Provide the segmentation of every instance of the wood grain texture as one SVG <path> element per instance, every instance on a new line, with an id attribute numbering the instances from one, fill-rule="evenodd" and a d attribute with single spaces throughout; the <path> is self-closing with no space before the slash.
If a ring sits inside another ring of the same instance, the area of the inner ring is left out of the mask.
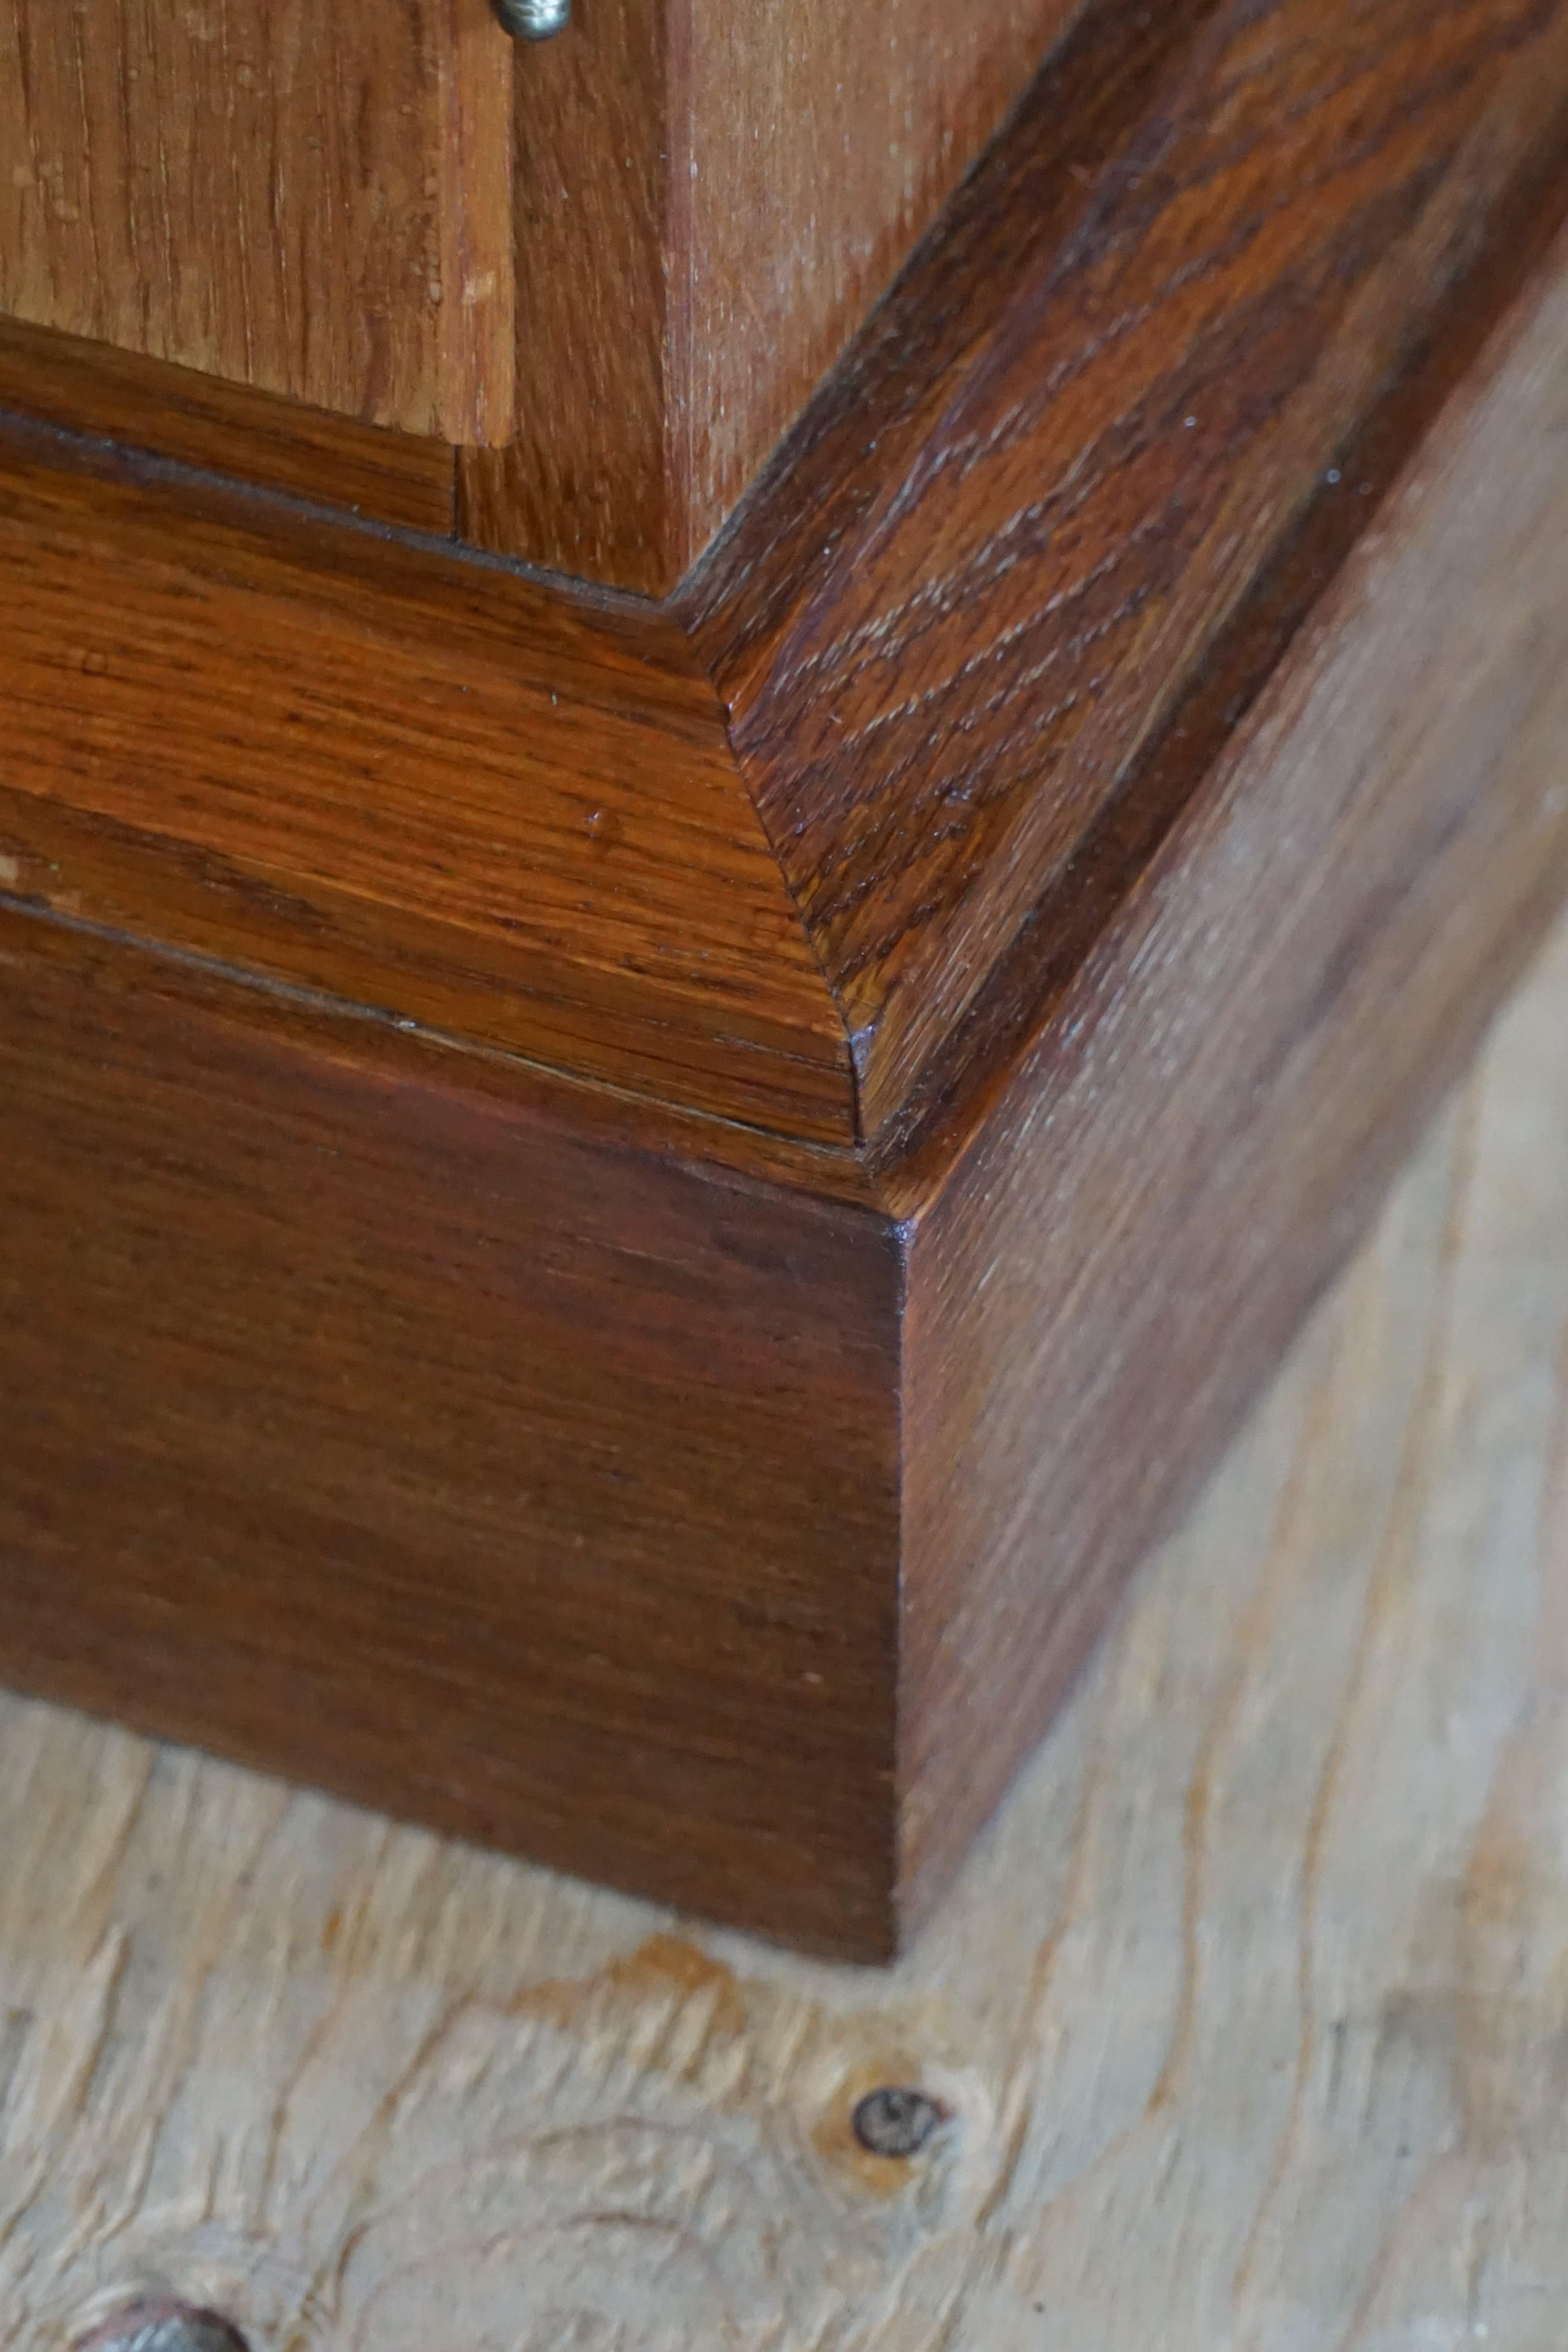
<path id="1" fill-rule="evenodd" d="M 1561 246 L 1541 291 L 1433 434 L 1381 521 L 1244 722 L 921 1212 L 910 1246 L 905 1354 L 904 1885 L 915 1917 L 932 1900 L 1098 1630 L 1114 1591 L 1234 1425 L 1568 885 L 1568 247 Z"/>
<path id="2" fill-rule="evenodd" d="M 432 2340 L 553 2352 L 563 2343 L 636 2352 L 1037 2352 L 1042 2344 L 1400 2352 L 1426 2344 L 1558 2352 L 1567 2276 L 1559 2054 L 1568 2025 L 1568 937 L 1561 936 L 1191 1519 L 1142 1581 L 1088 1679 L 941 1915 L 888 1975 L 821 1968 L 32 1704 L 0 1702 L 1 2300 L 14 2352 L 52 2352 L 134 2288 L 166 2284 L 231 2312 L 255 2346 L 341 2352 L 427 2352 Z M 847 2129 L 854 2098 L 887 2080 L 924 2083 L 952 2119 L 912 2165 L 864 2157 Z"/>
<path id="3" fill-rule="evenodd" d="M 675 410 L 692 509 L 680 570 L 699 555 L 896 273 L 1082 8 L 1085 0 L 975 0 L 956 10 L 942 0 L 896 0 L 868 15 L 817 0 L 802 9 L 759 9 L 749 43 L 733 39 L 733 12 L 720 0 L 694 0 L 684 67 L 689 79 L 688 250 L 681 353 L 686 372 Z"/>
<path id="4" fill-rule="evenodd" d="M 0 1455 L 16 1607 L 0 1630 L 7 1673 L 425 1811 L 797 1936 L 873 1955 L 929 1906 L 1145 1549 L 1208 1463 L 1568 884 L 1568 501 L 1560 457 L 1568 430 L 1568 6 L 1275 0 L 1151 21 L 1089 20 L 713 566 L 673 608 L 603 596 L 339 523 L 18 425 L 0 446 L 0 540 L 13 600 L 1 646 L 0 880 L 10 919 L 4 1258 L 16 1300 Z M 844 1584 L 843 1648 L 736 1722 L 728 1606 L 763 1608 L 742 1697 L 796 1659 L 747 1580 L 758 1517 L 819 1623 Z M 458 1643 L 463 1663 L 417 1747 L 363 1732 L 365 1694 L 384 1670 L 407 1697 Z M 639 1455 L 625 1357 L 654 1318 L 668 1365 Z M 655 1770 L 658 1608 L 668 1579 L 679 1720 Z M 176 1631 L 180 1675 L 129 1672 L 126 1610 Z M 425 1479 L 388 1598 L 372 1569 L 412 1459 Z M 494 1533 L 510 1464 L 531 1475 L 519 1571 Z M 512 1728 L 523 1607 L 538 1711 Z M 695 1822 L 711 1777 L 713 1833 L 661 1844 L 656 1816 Z M 643 1668 L 597 1636 L 619 1592 Z M 775 689 L 795 715 L 763 759 L 755 730 Z M 577 1267 L 566 1328 L 552 1323 L 559 1266 Z M 332 1720 L 285 1706 L 295 1669 Z M 578 1549 L 597 1598 L 574 1615 Z M 50 1611 L 70 1576 L 81 1622 Z"/>
<path id="5" fill-rule="evenodd" d="M 33 827 L 14 856 L 5 1034 L 5 1381 L 0 1654 L 20 1680 L 608 1874 L 799 1939 L 872 1957 L 926 1914 L 1150 1542 L 1210 1461 L 1568 885 L 1568 249 L 1558 246 L 1172 824 L 1009 1073 L 858 1204 L 824 1199 L 821 1161 L 764 1184 L 681 1147 L 650 1150 L 548 1077 L 497 1062 L 488 1086 L 429 1029 L 234 982 L 215 962 L 224 926 L 260 925 L 271 898 L 229 875 L 260 818 L 241 796 L 174 898 L 168 852 L 68 825 L 42 761 L 10 789 Z M 53 473 L 15 483 L 17 562 L 50 562 L 116 486 Z M 345 557 L 297 625 L 348 627 L 401 598 L 407 643 L 424 624 L 422 564 L 378 548 L 384 577 L 358 581 Z M 108 890 L 141 872 L 163 929 L 222 881 L 204 968 L 107 930 Z M 179 583 L 284 580 L 302 551 L 241 541 L 218 514 L 186 525 Z M 105 640 L 107 734 L 74 755 L 96 790 L 130 795 L 153 752 L 125 723 Z M 499 605 L 470 581 L 471 688 L 532 589 L 502 581 Z M 551 657 L 603 689 L 604 650 L 560 634 Z M 619 648 L 631 696 L 648 694 L 643 620 Z M 683 741 L 705 740 L 672 670 L 661 691 Z M 104 541 L 128 561 L 148 492 Z M 298 749 L 289 824 L 311 822 Z M 152 811 L 119 798 L 113 825 L 148 828 Z M 403 857 L 438 900 L 440 860 Z"/>
<path id="6" fill-rule="evenodd" d="M 0 318 L 0 412 L 36 419 L 65 431 L 246 482 L 380 523 L 449 539 L 455 531 L 455 457 L 451 447 L 432 438 L 365 426 L 327 411 L 281 400 L 216 377 L 7 318 Z"/>
<path id="7" fill-rule="evenodd" d="M 319 630 L 314 566 L 375 578 L 391 557 L 331 557 L 316 530 L 255 604 L 251 565 L 286 526 L 230 509 L 237 537 L 203 542 L 213 491 L 82 488 L 70 550 L 51 541 L 37 633 L 18 633 L 16 778 L 41 805 L 9 822 L 32 888 L 76 913 L 206 955 L 236 923 L 235 961 L 489 1045 L 800 1146 L 808 1183 L 825 1144 L 888 1174 L 934 1120 L 961 1117 L 988 1063 L 1023 1040 L 1139 878 L 1173 814 L 1376 513 L 1378 499 L 1518 287 L 1567 202 L 1568 6 L 1532 0 L 1454 0 L 1435 17 L 1395 0 L 1274 0 L 1262 14 L 1194 5 L 1132 23 L 1111 0 L 1090 15 L 714 559 L 664 613 L 631 617 L 560 583 L 514 588 L 430 556 L 418 607 L 431 638 L 382 666 L 381 635 L 406 630 L 405 607 Z M 269 894 L 242 916 L 101 827 L 142 824 L 177 768 L 188 855 L 264 863 Z M 603 646 L 614 728 L 549 719 L 550 793 L 536 790 L 552 646 Z M 637 26 L 611 9 L 524 68 L 577 89 L 562 121 L 621 86 L 636 60 L 595 47 Z M 102 557 L 117 687 L 61 663 L 67 620 Z M 521 679 L 499 635 L 481 692 L 461 667 L 475 600 L 533 635 Z M 105 722 L 158 730 L 156 758 L 106 778 L 56 745 L 96 742 Z M 231 739 L 221 689 L 256 642 L 279 686 Z M 287 812 L 256 768 L 291 770 L 303 695 L 326 748 Z M 1162 783 L 1172 744 L 1222 668 L 1185 783 Z M 601 107 L 589 184 L 620 203 L 608 155 L 632 130 Z M 637 274 L 627 204 L 595 243 Z M 203 586 L 188 596 L 176 572 L 188 540 Z M 68 835 L 79 881 L 49 892 Z M 669 724 L 668 682 L 703 740 Z M 627 672 L 620 652 L 640 631 L 648 657 Z M 177 606 L 184 652 L 172 663 L 166 620 Z M 453 614 L 449 674 L 430 659 Z M 640 834 L 636 861 L 614 845 L 624 822 Z M 574 375 L 590 383 L 591 310 Z M 542 222 L 546 276 L 566 266 Z M 645 24 L 644 79 L 663 55 Z"/>
<path id="8" fill-rule="evenodd" d="M 667 591 L 708 541 L 1004 118 L 1082 0 L 897 0 L 870 15 L 830 5 L 720 11 L 704 0 L 602 0 L 559 39 L 515 57 L 483 0 L 421 0 L 381 21 L 335 16 L 322 0 L 218 0 L 204 9 L 11 0 L 0 22 L 0 149 L 15 159 L 0 200 L 0 313 L 324 408 L 460 445 L 463 536 L 483 547 L 642 593 Z M 247 476 L 243 424 L 233 415 L 223 440 L 225 469 Z"/>
<path id="9" fill-rule="evenodd" d="M 660 594 L 684 567 L 686 479 L 677 478 L 673 432 L 671 280 L 679 268 L 671 206 L 680 164 L 678 102 L 668 62 L 671 16 L 679 16 L 686 0 L 609 0 L 579 13 L 569 36 L 539 45 L 521 58 L 516 77 L 517 418 L 512 446 L 458 459 L 459 532 L 468 542 L 626 589 Z"/>
<path id="10" fill-rule="evenodd" d="M 0 311 L 381 425 L 459 442 L 507 437 L 511 430 L 515 340 L 510 204 L 511 46 L 482 0 L 427 0 L 368 13 L 310 0 L 209 0 L 202 6 L 122 6 L 120 0 L 7 0 L 0 20 Z"/>
<path id="11" fill-rule="evenodd" d="M 380 1053 L 157 963 L 15 913 L 0 915 L 0 1094 L 7 1107 L 1 1170 L 0 1651 L 13 1677 L 495 1843 L 508 1843 L 843 1951 L 889 1945 L 899 1250 L 885 1221 L 584 1134 L 534 1103 L 478 1094 L 445 1055 L 402 1037 Z M 734 1552 L 737 1516 L 755 1530 L 744 1562 Z"/>
<path id="12" fill-rule="evenodd" d="M 731 737 L 853 1039 L 863 1134 L 896 1150 L 907 1112 L 994 972 L 1047 908 L 1048 894 L 1269 564 L 1343 477 L 1339 461 L 1380 399 L 1432 341 L 1519 178 L 1562 159 L 1568 110 L 1568 10 L 1526 0 L 1462 0 L 1436 8 L 1394 0 L 1280 0 L 1280 5 L 1094 12 L 823 397 L 681 602 L 730 715 Z"/>
<path id="13" fill-rule="evenodd" d="M 892 0 L 870 12 L 818 1 L 737 11 L 707 0 L 602 0 L 563 37 L 523 57 L 517 71 L 519 430 L 512 446 L 460 460 L 463 534 L 479 545 L 651 594 L 668 591 L 707 543 L 1077 13 L 1082 0 Z"/>
<path id="14" fill-rule="evenodd" d="M 514 110 L 511 44 L 499 31 L 490 0 L 426 0 L 432 10 L 437 129 L 427 152 L 426 170 L 438 187 L 438 268 L 430 298 L 435 309 L 437 396 L 428 430 L 456 445 L 504 446 L 516 427 L 516 284 L 512 181 Z"/>
<path id="15" fill-rule="evenodd" d="M 60 461 L 58 448 L 15 433 L 0 477 L 0 534 L 14 604 L 0 652 L 9 737 L 0 765 L 0 842 L 18 893 L 68 916 L 337 997 L 479 1045 L 560 1066 L 647 1096 L 838 1142 L 852 1139 L 853 1112 L 842 1033 L 761 829 L 731 764 L 711 689 L 659 616 L 564 606 L 532 584 L 193 488 Z"/>

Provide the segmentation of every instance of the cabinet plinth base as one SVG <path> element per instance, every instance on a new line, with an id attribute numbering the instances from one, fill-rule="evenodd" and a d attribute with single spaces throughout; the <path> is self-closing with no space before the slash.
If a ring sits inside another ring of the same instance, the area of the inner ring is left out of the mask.
<path id="1" fill-rule="evenodd" d="M 606 599 L 29 426 L 0 433 L 5 739 L 0 756 L 0 1675 L 31 1688 L 819 1950 L 881 1957 L 931 1908 L 1138 1563 L 1196 1486 L 1568 890 L 1568 10 L 1276 5 L 1172 11 L 1107 59 L 1093 10 L 708 557 L 666 604 Z"/>

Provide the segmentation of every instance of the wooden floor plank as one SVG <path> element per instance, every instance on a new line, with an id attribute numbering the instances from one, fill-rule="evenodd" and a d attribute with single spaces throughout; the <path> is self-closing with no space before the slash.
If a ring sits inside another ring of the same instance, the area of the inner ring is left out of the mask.
<path id="1" fill-rule="evenodd" d="M 28 2352 L 63 2345 L 132 2290 L 158 2284 L 226 2310 L 262 2352 L 1407 2352 L 1412 2346 L 1560 2352 L 1568 2186 L 1568 929 L 1563 929 L 1182 1534 L 1149 1569 L 1092 1672 L 928 1932 L 889 1973 L 818 1967 L 29 1702 L 0 1702 L 0 2344 Z M 949 2117 L 910 2162 L 864 2154 L 849 2126 L 856 2099 L 885 2082 L 923 2086 Z"/>

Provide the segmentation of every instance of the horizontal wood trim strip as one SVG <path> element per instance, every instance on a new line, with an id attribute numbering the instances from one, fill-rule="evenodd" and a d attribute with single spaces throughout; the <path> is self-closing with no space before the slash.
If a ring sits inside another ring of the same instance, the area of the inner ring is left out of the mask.
<path id="1" fill-rule="evenodd" d="M 0 413 L 8 412 L 230 477 L 382 523 L 447 538 L 455 530 L 455 462 L 451 447 L 432 439 L 380 429 L 163 362 L 9 318 L 0 318 Z"/>
<path id="2" fill-rule="evenodd" d="M 8 735 L 0 761 L 9 858 L 39 904 L 266 971 L 679 1104 L 830 1142 L 853 1141 L 853 1102 L 842 1031 L 755 814 L 734 772 L 711 691 L 698 674 L 662 667 L 681 646 L 666 623 L 567 608 L 527 583 L 275 515 L 262 520 L 182 488 L 130 483 L 42 465 L 14 442 L 0 468 L 0 539 L 14 606 L 0 648 Z"/>
<path id="3" fill-rule="evenodd" d="M 100 451 L 10 436 L 5 496 L 21 618 L 0 658 L 18 727 L 0 772 L 9 856 L 37 904 L 213 960 L 816 1151 L 861 1150 L 889 1201 L 920 1195 L 931 1154 L 960 1150 L 990 1086 L 1138 879 L 1173 814 L 1144 774 L 1216 663 L 1229 681 L 1205 756 L 1211 758 L 1377 509 L 1342 478 L 1394 412 L 1427 347 L 1470 351 L 1524 268 L 1568 121 L 1568 0 L 1187 0 L 1162 14 L 1094 7 L 711 560 L 667 606 L 615 597 L 276 510 Z M 1241 625 L 1272 595 L 1276 625 Z M 1286 597 L 1279 568 L 1306 545 Z"/>

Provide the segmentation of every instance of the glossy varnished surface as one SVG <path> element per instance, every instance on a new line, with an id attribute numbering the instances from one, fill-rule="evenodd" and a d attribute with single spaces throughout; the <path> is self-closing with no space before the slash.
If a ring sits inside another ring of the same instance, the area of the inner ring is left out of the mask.
<path id="1" fill-rule="evenodd" d="M 1087 23 L 711 565 L 668 607 L 595 593 L 33 428 L 6 430 L 0 520 L 14 604 L 0 645 L 0 887 L 6 908 L 5 1368 L 6 1673 L 812 1944 L 874 1956 L 930 1907 L 1149 1545 L 1205 1471 L 1568 886 L 1567 249 L 1561 243 L 1568 7 L 1271 0 Z"/>
<path id="2" fill-rule="evenodd" d="M 51 803 L 29 874 L 62 867 L 47 828 L 88 826 L 98 863 L 71 909 L 205 954 L 232 922 L 238 964 L 259 961 L 234 915 L 202 928 L 163 849 L 167 914 L 150 908 L 138 842 L 103 835 L 181 778 L 170 840 L 267 875 L 267 971 L 555 1068 L 815 1148 L 863 1146 L 897 1191 L 900 1157 L 934 1125 L 973 1127 L 980 1070 L 1019 1046 L 1141 878 L 1177 811 L 1370 523 L 1389 484 L 1531 269 L 1567 202 L 1568 12 L 1555 0 L 1274 0 L 1263 10 L 1198 0 L 1154 16 L 1104 0 L 1085 19 L 714 553 L 668 607 L 604 604 L 568 583 L 460 572 L 434 550 L 375 556 L 301 520 L 289 568 L 258 584 L 248 545 L 286 546 L 282 515 L 230 516 L 223 584 L 187 596 L 174 573 L 210 569 L 210 493 L 75 484 L 75 523 L 34 585 L 52 649 L 89 569 L 117 642 L 113 686 L 18 646 L 14 771 Z M 331 814 L 291 751 L 306 703 L 332 753 Z M 524 61 L 540 96 L 584 68 L 577 32 Z M 470 677 L 464 635 L 480 604 L 517 648 Z M 124 753 L 113 780 L 68 749 L 101 730 L 110 699 Z M 575 407 L 641 431 L 582 355 Z M 409 594 L 432 619 L 427 659 L 388 653 Z M 254 642 L 281 693 L 245 685 L 238 731 L 223 717 Z M 238 810 L 242 762 L 265 765 L 277 818 Z M 138 712 L 180 745 L 142 761 Z M 631 38 L 640 19 L 609 11 L 586 39 Z M 190 660 L 171 664 L 164 619 L 174 597 Z M 355 617 L 322 627 L 322 574 Z M 592 121 L 611 136 L 620 58 Z M 157 542 L 162 586 L 129 558 Z M 576 692 L 616 719 L 576 722 Z"/>
<path id="3" fill-rule="evenodd" d="M 192 486 L 108 467 L 65 469 L 47 439 L 16 436 L 0 458 L 0 529 L 13 610 L 0 648 L 9 741 L 0 778 L 0 840 L 14 892 L 69 915 L 651 1096 L 836 1141 L 851 1139 L 852 1114 L 843 1035 L 756 817 L 732 769 L 711 689 L 658 614 L 563 602 L 534 584 Z"/>
<path id="4" fill-rule="evenodd" d="M 1568 275 L 1560 267 L 1439 424 L 1373 534 L 1172 832 L 1138 898 L 1098 946 L 923 1213 L 911 1245 L 906 1347 L 905 1885 L 915 1916 L 942 1881 L 1099 1629 L 1117 1585 L 1191 1487 L 1334 1264 L 1568 885 Z"/>
<path id="5" fill-rule="evenodd" d="M 1512 177 L 1562 158 L 1568 111 L 1568 12 L 1528 0 L 1462 0 L 1436 8 L 1402 0 L 1279 0 L 1278 5 L 1092 11 L 957 207 L 947 235 L 917 263 L 688 593 L 685 609 L 730 712 L 732 740 L 854 1042 L 863 1133 L 891 1131 L 987 982 L 1035 920 L 1056 921 L 1047 894 L 1261 576 L 1340 475 L 1364 416 L 1433 340 L 1435 319 L 1477 258 Z M 1481 271 L 1483 285 L 1508 270 L 1513 234 Z"/>
<path id="6" fill-rule="evenodd" d="M 511 47 L 484 0 L 418 0 L 380 12 L 256 0 L 127 8 L 114 0 L 5 0 L 0 18 L 0 308 L 7 315 L 374 423 L 453 441 L 505 439 L 512 425 Z"/>
<path id="7" fill-rule="evenodd" d="M 476 542 L 574 573 L 656 594 L 668 591 L 708 542 L 1077 13 L 1079 0 L 884 0 L 872 11 L 825 0 L 737 9 L 723 0 L 596 0 L 564 36 L 520 58 L 517 79 L 518 436 L 509 450 L 464 455 L 460 468 L 462 530 Z"/>
<path id="8" fill-rule="evenodd" d="M 6 2019 L 0 2130 L 0 2291 L 15 2352 L 53 2352 L 134 2289 L 156 2284 L 228 2311 L 256 2346 L 314 2352 L 427 2352 L 433 2339 L 553 2352 L 563 2343 L 670 2352 L 1038 2352 L 1041 2345 L 1401 2352 L 1424 2343 L 1558 2352 L 1567 2278 L 1559 2053 L 1568 2024 L 1568 940 L 1561 936 L 1184 1528 L 1142 1581 L 1086 1683 L 930 1930 L 891 1973 L 826 1969 L 31 1704 L 0 1702 L 0 2015 Z M 864 2155 L 848 2125 L 856 2098 L 882 2082 L 923 2085 L 950 2120 L 910 2164 Z"/>
<path id="9" fill-rule="evenodd" d="M 836 1949 L 887 1948 L 890 1927 L 898 1250 L 867 1213 L 626 1148 L 525 1100 L 486 1096 L 416 1040 L 359 1038 L 16 914 L 0 916 L 0 1095 L 7 1106 L 0 1178 L 1 1653 L 9 1676 L 479 1836 L 659 1891 Z"/>

